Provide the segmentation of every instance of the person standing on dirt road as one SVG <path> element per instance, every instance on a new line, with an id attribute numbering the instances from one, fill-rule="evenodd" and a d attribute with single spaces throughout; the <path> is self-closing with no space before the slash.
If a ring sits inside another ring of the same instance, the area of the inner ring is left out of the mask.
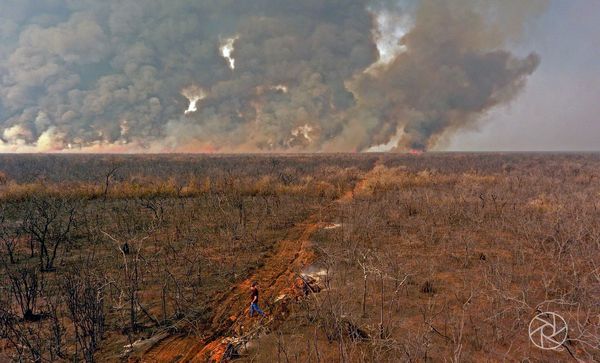
<path id="1" fill-rule="evenodd" d="M 250 290 L 251 292 L 251 300 L 250 313 L 250 317 L 254 316 L 254 312 L 258 313 L 264 317 L 266 317 L 266 314 L 262 311 L 258 305 L 259 292 L 258 287 L 258 283 L 256 282 L 252 282 Z"/>

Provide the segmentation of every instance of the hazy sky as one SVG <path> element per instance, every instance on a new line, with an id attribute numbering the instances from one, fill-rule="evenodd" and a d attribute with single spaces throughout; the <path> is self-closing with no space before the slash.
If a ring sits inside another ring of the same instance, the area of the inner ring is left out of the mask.
<path id="1" fill-rule="evenodd" d="M 454 134 L 447 149 L 455 150 L 600 150 L 600 0 L 552 0 L 545 13 L 534 23 L 519 46 L 519 49 L 526 51 L 534 50 L 541 55 L 541 64 L 529 79 L 527 85 L 521 95 L 508 106 L 501 106 L 489 114 L 480 124 L 479 130 L 464 131 Z"/>

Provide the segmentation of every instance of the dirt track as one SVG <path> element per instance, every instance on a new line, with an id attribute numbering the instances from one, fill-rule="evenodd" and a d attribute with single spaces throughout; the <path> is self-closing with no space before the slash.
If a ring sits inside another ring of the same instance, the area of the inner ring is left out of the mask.
<path id="1" fill-rule="evenodd" d="M 273 254 L 265 260 L 264 265 L 251 276 L 220 296 L 214 303 L 215 313 L 205 336 L 172 335 L 158 341 L 134 360 L 145 362 L 196 362 L 221 361 L 227 345 L 223 342 L 223 338 L 242 335 L 257 324 L 257 319 L 251 320 L 248 316 L 249 287 L 252 281 L 258 281 L 261 289 L 261 302 L 274 301 L 276 297 L 286 294 L 286 298 L 275 307 L 281 309 L 285 304 L 290 302 L 295 293 L 294 284 L 297 278 L 297 273 L 307 266 L 311 264 L 315 257 L 311 247 L 310 237 L 315 231 L 326 226 L 319 219 L 319 214 L 313 214 L 302 223 L 295 226 L 290 232 L 288 238 L 278 242 Z M 371 176 L 372 170 L 352 189 L 331 204 L 349 202 L 354 196 L 355 192 L 364 187 L 365 182 Z M 279 314 L 274 313 L 270 319 L 275 320 L 279 319 Z"/>

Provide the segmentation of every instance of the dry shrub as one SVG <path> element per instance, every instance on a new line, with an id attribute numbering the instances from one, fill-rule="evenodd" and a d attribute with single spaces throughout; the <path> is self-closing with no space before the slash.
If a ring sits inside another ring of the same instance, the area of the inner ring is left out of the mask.
<path id="1" fill-rule="evenodd" d="M 254 195 L 268 195 L 272 194 L 274 189 L 277 182 L 273 176 L 269 175 L 265 175 L 250 185 L 250 193 Z"/>
<path id="2" fill-rule="evenodd" d="M 318 180 L 326 179 L 330 182 L 335 185 L 343 185 L 352 184 L 358 180 L 362 179 L 364 173 L 356 167 L 341 168 L 336 166 L 327 166 L 318 171 L 318 175 L 314 175 L 314 179 L 320 179 Z"/>
<path id="3" fill-rule="evenodd" d="M 422 285 L 420 289 L 421 292 L 424 293 L 428 294 L 432 294 L 436 293 L 436 289 L 431 281 L 427 280 Z"/>
<path id="4" fill-rule="evenodd" d="M 459 178 L 455 175 L 442 174 L 431 170 L 423 170 L 415 173 L 407 171 L 405 167 L 397 167 L 389 168 L 382 165 L 378 165 L 373 170 L 370 177 L 364 183 L 365 188 L 363 192 L 366 196 L 375 193 L 398 189 L 419 188 L 428 187 L 436 185 L 452 185 L 458 182 Z"/>
<path id="5" fill-rule="evenodd" d="M 0 185 L 6 185 L 8 181 L 8 178 L 6 174 L 2 171 L 0 171 Z"/>
<path id="6" fill-rule="evenodd" d="M 341 193 L 339 191 L 335 186 L 328 182 L 322 181 L 318 181 L 316 182 L 310 183 L 308 187 L 310 192 L 321 197 L 325 197 L 330 199 L 338 197 Z"/>
<path id="7" fill-rule="evenodd" d="M 191 197 L 210 192 L 212 185 L 211 179 L 207 177 L 201 180 L 197 176 L 192 175 L 187 181 L 181 190 L 181 195 L 185 197 Z"/>
<path id="8" fill-rule="evenodd" d="M 482 175 L 468 172 L 462 174 L 461 181 L 463 184 L 468 185 L 478 184 L 483 185 L 491 185 L 497 182 L 497 177 L 493 175 Z"/>
<path id="9" fill-rule="evenodd" d="M 30 198 L 34 196 L 49 197 L 56 197 L 67 196 L 75 198 L 88 199 L 93 199 L 99 197 L 102 191 L 98 185 L 80 182 L 57 184 L 48 184 L 40 182 L 18 184 L 12 181 L 0 190 L 0 200 L 22 201 Z"/>
<path id="10" fill-rule="evenodd" d="M 551 201 L 549 197 L 543 194 L 541 194 L 527 202 L 527 207 L 531 210 L 541 213 L 549 213 L 558 211 L 561 207 L 560 203 L 553 201 Z"/>

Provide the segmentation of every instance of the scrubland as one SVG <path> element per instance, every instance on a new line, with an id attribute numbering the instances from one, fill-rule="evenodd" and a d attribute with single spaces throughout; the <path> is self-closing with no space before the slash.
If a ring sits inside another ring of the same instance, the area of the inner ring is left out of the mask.
<path id="1" fill-rule="evenodd" d="M 0 361 L 278 361 L 282 362 L 485 361 L 600 361 L 600 156 L 596 154 L 429 154 L 417 155 L 370 154 L 197 156 L 189 155 L 104 156 L 100 155 L 0 155 Z M 569 325 L 568 340 L 557 350 L 540 350 L 529 340 L 528 324 L 536 314 L 548 311 L 560 314 Z M 263 320 L 247 318 L 249 281 L 261 283 L 261 306 L 271 316 Z"/>

